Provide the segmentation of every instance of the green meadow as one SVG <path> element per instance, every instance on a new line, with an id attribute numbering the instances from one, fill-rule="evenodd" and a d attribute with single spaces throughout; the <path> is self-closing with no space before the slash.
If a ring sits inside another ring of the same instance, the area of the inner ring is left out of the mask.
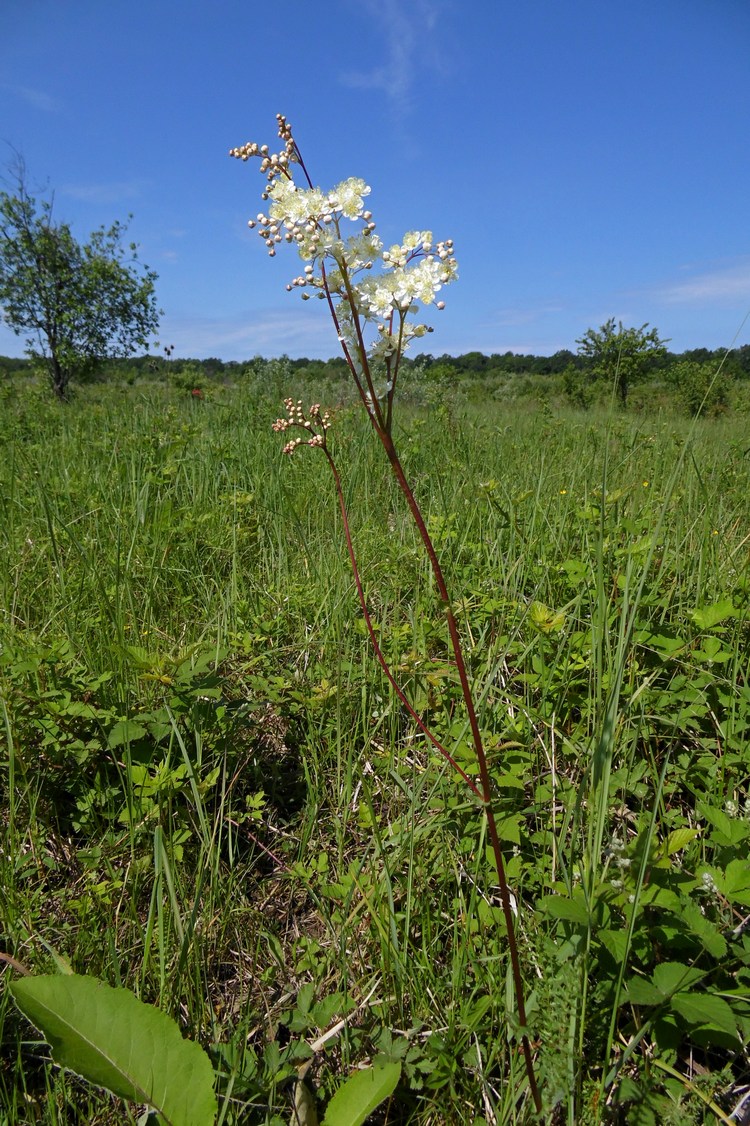
<path id="1" fill-rule="evenodd" d="M 365 595 L 383 653 L 408 699 L 471 777 L 476 767 L 443 614 L 418 537 L 368 423 L 341 385 L 296 386 L 292 371 L 270 361 L 245 378 L 192 397 L 187 389 L 142 381 L 85 386 L 64 406 L 30 383 L 3 386 L 0 424 L 0 951 L 36 974 L 71 969 L 126 988 L 170 1014 L 212 1057 L 221 1124 L 313 1122 L 300 1109 L 301 1076 L 320 1114 L 344 1078 L 372 1060 L 401 1064 L 399 1087 L 369 1121 L 384 1123 L 524 1123 L 536 1121 L 528 1091 L 495 872 L 480 803 L 422 735 L 374 658 L 352 579 L 334 488 L 324 456 L 307 448 L 286 459 L 271 426 L 286 394 L 337 408 L 330 440 L 342 476 Z M 691 420 L 673 410 L 581 410 L 559 403 L 440 395 L 402 408 L 393 434 L 447 576 L 495 785 L 495 806 L 514 898 L 530 1037 L 547 1123 L 666 1123 L 743 1122 L 748 1112 L 750 1013 L 750 434 L 745 413 Z M 0 1124 L 145 1123 L 144 1108 L 109 1096 L 53 1064 L 47 1044 L 0 989 Z"/>

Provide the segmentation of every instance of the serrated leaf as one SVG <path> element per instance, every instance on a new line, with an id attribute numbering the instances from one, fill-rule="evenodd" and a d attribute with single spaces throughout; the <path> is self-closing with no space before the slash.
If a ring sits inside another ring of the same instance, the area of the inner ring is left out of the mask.
<path id="1" fill-rule="evenodd" d="M 666 853 L 670 856 L 686 847 L 690 842 L 700 835 L 700 830 L 689 828 L 680 828 L 669 833 L 666 844 Z"/>
<path id="2" fill-rule="evenodd" d="M 573 900 L 560 895 L 547 895 L 542 897 L 539 903 L 539 908 L 552 917 L 583 925 L 588 925 L 590 918 L 588 910 L 582 898 Z"/>
<path id="3" fill-rule="evenodd" d="M 328 1105 L 322 1126 L 360 1126 L 371 1113 L 393 1093 L 401 1075 L 401 1065 L 397 1063 L 382 1063 L 355 1073 L 338 1089 Z"/>
<path id="4" fill-rule="evenodd" d="M 156 655 L 150 653 L 144 648 L 140 646 L 125 645 L 124 648 L 125 653 L 129 656 L 132 662 L 137 668 L 150 669 L 158 665 L 160 661 Z"/>
<path id="5" fill-rule="evenodd" d="M 147 735 L 146 729 L 141 725 L 131 720 L 122 720 L 115 724 L 109 733 L 108 742 L 108 748 L 114 749 L 125 744 L 137 741 Z"/>
<path id="6" fill-rule="evenodd" d="M 700 630 L 706 630 L 714 627 L 729 618 L 737 617 L 737 611 L 731 598 L 727 598 L 711 605 L 693 610 L 691 616 L 694 622 Z"/>
<path id="7" fill-rule="evenodd" d="M 664 999 L 664 994 L 649 981 L 643 978 L 635 977 L 630 980 L 627 984 L 627 995 L 625 999 L 628 1002 L 637 1005 L 656 1005 L 662 1003 Z"/>
<path id="8" fill-rule="evenodd" d="M 538 601 L 531 602 L 529 611 L 530 617 L 533 624 L 536 628 L 545 633 L 558 632 L 563 628 L 566 619 L 566 615 L 564 611 L 555 611 Z"/>
<path id="9" fill-rule="evenodd" d="M 722 998 L 712 994 L 691 992 L 678 992 L 671 999 L 671 1008 L 691 1024 L 698 1025 L 706 1025 L 727 1033 L 733 1036 L 737 1036 L 737 1024 L 731 1008 Z"/>
<path id="10" fill-rule="evenodd" d="M 627 934 L 622 930 L 602 929 L 598 934 L 599 939 L 608 951 L 617 964 L 622 963 L 625 959 L 628 948 Z"/>
<path id="11" fill-rule="evenodd" d="M 684 990 L 702 977 L 702 972 L 691 968 L 683 964 L 674 962 L 666 962 L 658 965 L 653 971 L 652 978 L 653 983 L 665 998 L 679 990 Z"/>
<path id="12" fill-rule="evenodd" d="M 509 842 L 520 846 L 521 839 L 520 836 L 520 824 L 522 820 L 522 814 L 511 814 L 504 817 L 501 816 L 497 818 L 497 830 L 501 841 Z"/>
<path id="13" fill-rule="evenodd" d="M 49 1041 L 55 1062 L 127 1100 L 147 1104 L 156 1110 L 165 1126 L 213 1126 L 218 1104 L 213 1090 L 214 1076 L 208 1056 L 198 1044 L 184 1040 L 176 1023 L 166 1014 L 143 1002 L 126 989 L 113 988 L 92 977 L 79 975 L 61 976 L 28 977 L 11 985 L 10 991 L 19 1008 Z"/>
<path id="14" fill-rule="evenodd" d="M 701 815 L 717 829 L 727 841 L 731 841 L 731 820 L 727 813 L 715 807 L 702 803 L 699 806 Z"/>
<path id="15" fill-rule="evenodd" d="M 667 635 L 663 635 L 651 633 L 647 633 L 643 641 L 668 656 L 672 656 L 685 646 L 685 640 L 678 636 L 674 637 Z"/>
<path id="16" fill-rule="evenodd" d="M 699 939 L 706 950 L 715 958 L 722 958 L 726 955 L 727 947 L 725 938 L 719 931 L 701 912 L 699 906 L 691 901 L 687 901 L 682 907 L 680 914 L 680 918 Z"/>
<path id="17" fill-rule="evenodd" d="M 748 897 L 750 890 L 750 862 L 744 859 L 735 858 L 728 863 L 723 877 L 717 881 L 720 891 L 731 901 L 746 904 L 750 901 Z"/>

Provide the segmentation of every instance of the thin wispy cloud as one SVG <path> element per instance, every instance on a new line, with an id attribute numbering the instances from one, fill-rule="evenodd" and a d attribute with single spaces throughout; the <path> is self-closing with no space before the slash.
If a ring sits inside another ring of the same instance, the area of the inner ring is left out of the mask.
<path id="1" fill-rule="evenodd" d="M 654 293 L 655 298 L 667 304 L 714 304 L 735 305 L 739 302 L 744 302 L 750 305 L 750 258 L 743 258 L 737 261 L 712 269 L 695 273 L 679 281 L 658 288 Z"/>
<path id="2" fill-rule="evenodd" d="M 11 94 L 34 108 L 46 113 L 55 113 L 60 112 L 61 108 L 59 101 L 40 89 L 23 85 L 7 83 L 0 83 L 0 89 L 6 90 Z"/>
<path id="3" fill-rule="evenodd" d="M 434 0 L 414 0 L 407 6 L 396 0 L 358 0 L 371 22 L 369 55 L 375 55 L 373 48 L 377 43 L 378 29 L 385 37 L 380 60 L 371 68 L 343 71 L 339 77 L 341 83 L 350 88 L 364 90 L 380 90 L 386 97 L 392 115 L 399 124 L 408 117 L 413 97 L 413 87 L 419 64 L 430 52 L 435 62 L 435 49 L 427 50 L 442 6 Z"/>
<path id="4" fill-rule="evenodd" d="M 59 191 L 63 195 L 86 203 L 101 204 L 117 203 L 139 197 L 147 186 L 147 181 L 142 179 L 125 180 L 106 183 L 76 185 L 72 184 L 63 185 Z"/>
<path id="5" fill-rule="evenodd" d="M 329 358 L 335 351 L 330 333 L 330 325 L 326 318 L 295 306 L 285 309 L 250 310 L 226 317 L 198 317 L 168 316 L 163 319 L 160 331 L 160 339 L 174 344 L 176 356 L 199 358 L 219 356 L 226 360 L 247 360 L 259 355 L 269 357 L 306 355 L 311 358 Z"/>

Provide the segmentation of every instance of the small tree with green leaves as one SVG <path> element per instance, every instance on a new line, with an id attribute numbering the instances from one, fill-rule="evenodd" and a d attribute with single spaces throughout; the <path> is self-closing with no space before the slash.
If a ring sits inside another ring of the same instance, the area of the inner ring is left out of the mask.
<path id="1" fill-rule="evenodd" d="M 725 413 L 729 410 L 733 379 L 730 371 L 722 364 L 684 359 L 671 364 L 667 373 L 667 379 L 675 391 L 680 402 L 686 413 L 692 417 L 716 417 Z"/>
<path id="2" fill-rule="evenodd" d="M 644 379 L 653 368 L 656 361 L 666 355 L 666 342 L 660 339 L 657 329 L 649 327 L 647 322 L 639 328 L 626 328 L 612 317 L 598 329 L 589 328 L 581 338 L 577 339 L 578 354 L 588 361 L 590 376 L 595 379 L 602 379 L 615 389 L 622 406 L 626 406 L 629 392 L 633 384 Z"/>
<path id="3" fill-rule="evenodd" d="M 53 221 L 53 199 L 36 200 L 28 191 L 22 164 L 14 173 L 14 192 L 0 192 L 0 304 L 4 319 L 17 335 L 27 336 L 27 354 L 45 366 L 52 386 L 59 399 L 66 399 L 71 379 L 87 376 L 105 359 L 125 356 L 146 345 L 159 326 L 154 287 L 157 274 L 137 265 L 136 244 L 122 245 L 127 223 L 116 222 L 108 229 L 98 228 L 83 245 L 76 241 L 68 224 Z"/>

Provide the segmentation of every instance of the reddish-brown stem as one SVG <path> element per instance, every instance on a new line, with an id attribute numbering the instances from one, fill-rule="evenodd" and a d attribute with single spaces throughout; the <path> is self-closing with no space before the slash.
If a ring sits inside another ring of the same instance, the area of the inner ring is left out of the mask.
<path id="1" fill-rule="evenodd" d="M 340 479 L 335 465 L 327 448 L 323 448 L 334 476 L 350 559 L 361 606 L 376 657 L 401 701 L 426 735 L 461 775 L 482 803 L 495 862 L 507 934 L 518 1016 L 522 1031 L 522 1045 L 529 1086 L 537 1113 L 541 1113 L 542 1103 L 536 1079 L 531 1048 L 526 1029 L 526 1017 L 523 984 L 513 914 L 511 893 L 505 872 L 503 857 L 492 801 L 492 783 L 465 662 L 459 633 L 441 566 L 418 503 L 408 482 L 391 435 L 392 405 L 397 369 L 393 376 L 384 419 L 375 391 L 350 278 L 344 264 L 342 270 L 357 337 L 357 342 L 370 402 L 341 333 L 333 299 L 323 270 L 323 284 L 329 307 L 349 367 L 375 430 L 382 444 L 416 525 L 431 566 L 445 615 L 468 718 L 479 771 L 480 787 L 461 769 L 449 753 L 434 737 L 411 706 L 395 680 L 381 650 L 367 609 L 353 546 Z M 310 187 L 312 182 L 295 142 L 297 159 Z"/>
<path id="2" fill-rule="evenodd" d="M 518 1017 L 522 1029 L 521 1040 L 529 1086 L 537 1112 L 541 1111 L 541 1098 L 536 1079 L 530 1042 L 526 1030 L 527 1023 L 522 975 L 513 915 L 512 898 L 507 878 L 492 800 L 492 783 L 465 662 L 458 628 L 441 565 L 417 501 L 408 482 L 390 432 L 391 400 L 388 404 L 387 426 L 384 424 L 377 399 L 373 399 L 377 413 L 368 409 L 370 419 L 385 451 L 398 484 L 404 496 L 429 559 L 446 618 L 453 653 L 465 704 L 479 771 L 480 787 L 461 769 L 447 750 L 438 742 L 413 709 L 395 680 L 380 648 L 367 608 L 356 562 L 339 475 L 328 449 L 323 447 L 335 479 L 350 560 L 366 624 L 376 657 L 401 701 L 426 735 L 460 774 L 482 803 L 495 862 L 502 909 L 506 927 Z M 344 344 L 347 361 L 354 374 L 360 394 L 367 408 L 368 402 L 347 350 Z M 338 330 L 338 322 L 329 289 L 324 277 L 324 286 L 333 318 Z M 360 335 L 365 376 L 370 389 L 373 385 Z M 349 287 L 350 302 L 353 296 Z"/>
<path id="3" fill-rule="evenodd" d="M 379 644 L 374 626 L 368 610 L 354 549 L 346 505 L 339 473 L 327 446 L 322 446 L 333 475 L 339 504 L 347 547 L 361 609 L 372 645 L 377 659 L 399 699 L 418 726 L 439 752 L 460 775 L 477 797 L 482 801 L 482 793 L 474 781 L 461 767 L 450 753 L 431 731 L 412 706 L 393 675 Z"/>
<path id="4" fill-rule="evenodd" d="M 417 501 L 405 475 L 401 462 L 390 434 L 376 427 L 380 439 L 419 532 L 424 547 L 429 559 L 446 618 L 453 652 L 465 703 L 480 775 L 482 800 L 495 862 L 502 906 L 508 938 L 508 944 L 519 1022 L 522 1028 L 522 1045 L 530 1089 L 537 1112 L 541 1111 L 541 1100 L 534 1069 L 530 1043 L 525 1029 L 527 1024 L 522 976 L 514 923 L 511 893 L 506 876 L 501 845 L 492 803 L 492 785 L 487 758 L 479 726 L 463 654 L 457 623 L 451 606 L 447 587 L 439 560 Z"/>
<path id="5" fill-rule="evenodd" d="M 357 344 L 361 359 L 362 367 L 369 394 L 369 401 L 346 342 L 342 337 L 340 325 L 330 288 L 328 284 L 324 262 L 321 262 L 321 274 L 323 286 L 329 309 L 345 358 L 363 402 L 377 428 L 385 426 L 368 363 L 365 343 L 348 272 L 344 263 L 340 265 L 347 292 L 347 298 L 351 311 L 357 337 Z M 294 146 L 297 160 L 310 189 L 314 187 L 296 142 Z"/>
<path id="6" fill-rule="evenodd" d="M 326 274 L 325 265 L 321 262 L 321 275 L 323 283 L 323 288 L 332 318 L 346 362 L 351 372 L 362 401 L 376 428 L 385 425 L 367 361 L 366 350 L 356 310 L 353 308 L 353 315 L 356 325 L 358 337 L 358 345 L 362 366 L 362 371 L 366 379 L 368 391 L 364 389 L 358 372 L 346 342 L 342 336 L 339 322 Z M 345 267 L 341 271 L 346 275 Z"/>
<path id="7" fill-rule="evenodd" d="M 334 479 L 350 561 L 361 608 L 375 656 L 400 700 L 419 727 L 440 753 L 456 770 L 481 802 L 484 810 L 497 874 L 502 908 L 506 927 L 519 1022 L 522 1028 L 521 1041 L 530 1089 L 537 1112 L 541 1112 L 541 1100 L 534 1069 L 531 1047 L 526 1030 L 527 1021 L 522 977 L 513 914 L 512 898 L 504 866 L 503 853 L 492 803 L 492 784 L 485 750 L 477 718 L 455 617 L 450 604 L 447 587 L 439 560 L 419 507 L 407 479 L 390 435 L 378 430 L 397 481 L 404 494 L 431 564 L 446 617 L 452 648 L 470 724 L 480 776 L 481 787 L 462 769 L 451 754 L 434 735 L 412 707 L 395 678 L 381 649 L 367 606 L 356 557 L 340 476 L 327 445 L 322 446 Z"/>

